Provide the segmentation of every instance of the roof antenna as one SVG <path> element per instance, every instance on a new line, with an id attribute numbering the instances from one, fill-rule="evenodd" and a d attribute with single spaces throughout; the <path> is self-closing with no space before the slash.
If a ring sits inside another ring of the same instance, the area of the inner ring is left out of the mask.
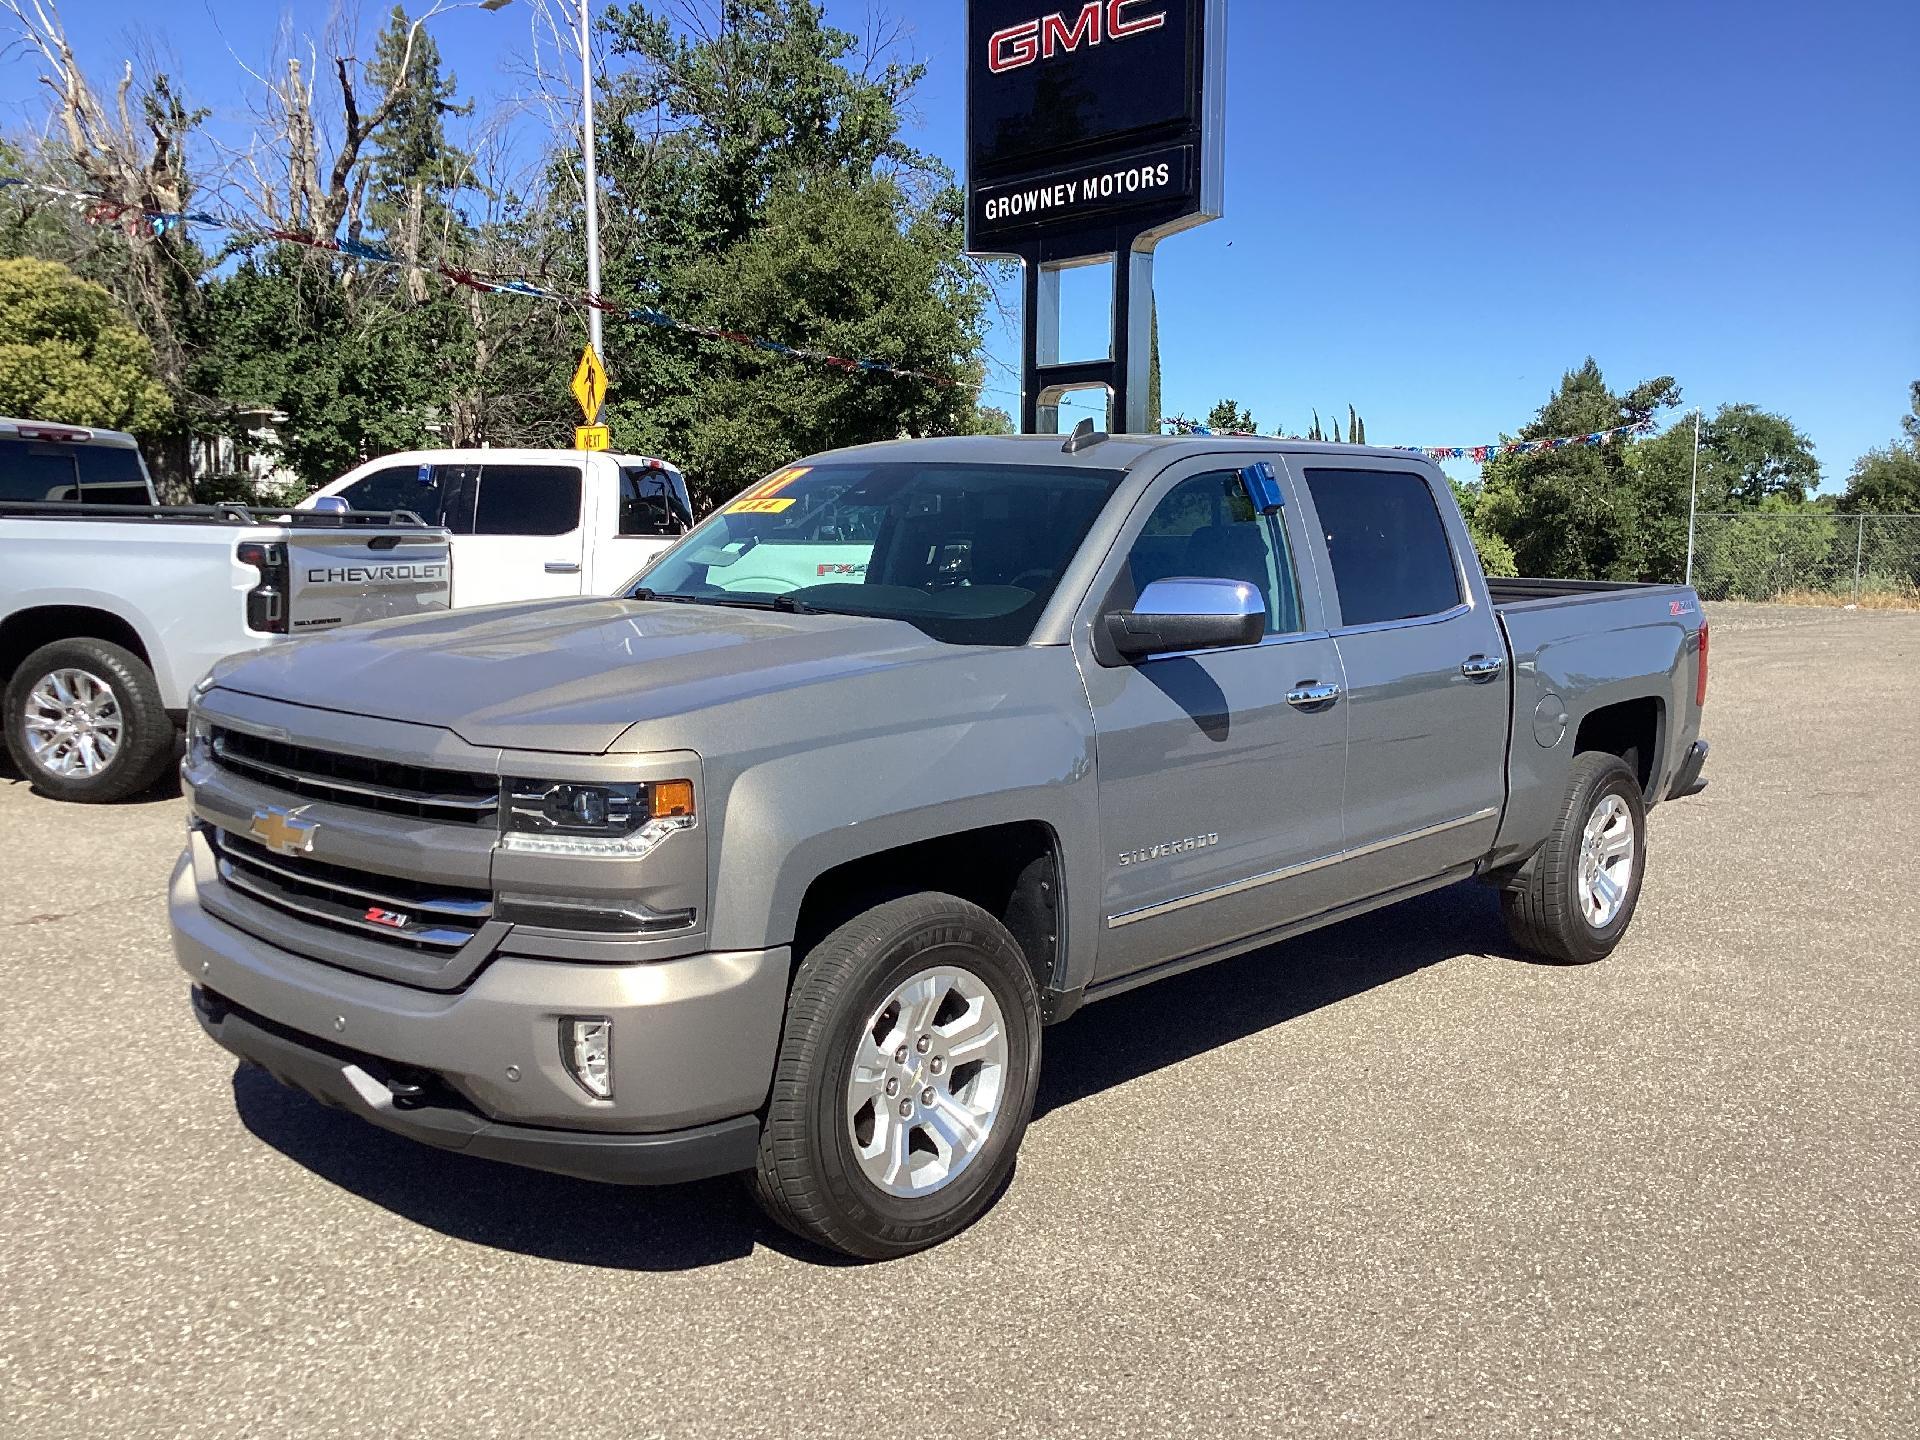
<path id="1" fill-rule="evenodd" d="M 1098 444 L 1110 438 L 1106 433 L 1096 431 L 1093 420 L 1088 417 L 1082 419 L 1062 447 L 1062 452 L 1070 455 Z"/>

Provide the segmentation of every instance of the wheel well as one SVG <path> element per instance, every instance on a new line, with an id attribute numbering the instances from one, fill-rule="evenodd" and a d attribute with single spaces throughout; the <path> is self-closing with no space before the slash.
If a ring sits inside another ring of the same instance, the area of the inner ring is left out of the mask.
<path id="1" fill-rule="evenodd" d="M 1061 945 L 1060 885 L 1057 837 L 1049 826 L 1035 820 L 995 826 L 944 836 L 864 857 L 829 870 L 813 880 L 802 902 L 794 936 L 796 960 L 846 920 L 893 897 L 933 890 L 976 903 L 1002 922 L 1026 955 L 1043 998 L 1055 981 Z"/>
<path id="2" fill-rule="evenodd" d="M 1643 792 L 1650 790 L 1659 742 L 1663 708 L 1656 697 L 1644 697 L 1601 707 L 1584 717 L 1579 727 L 1574 747 L 1574 753 L 1601 752 L 1619 756 L 1636 769 Z"/>
<path id="3" fill-rule="evenodd" d="M 18 611 L 0 622 L 0 684 L 4 684 L 25 657 L 40 646 L 61 639 L 86 638 L 103 640 L 126 648 L 151 668 L 151 660 L 133 625 L 111 612 L 87 606 L 42 606 Z"/>

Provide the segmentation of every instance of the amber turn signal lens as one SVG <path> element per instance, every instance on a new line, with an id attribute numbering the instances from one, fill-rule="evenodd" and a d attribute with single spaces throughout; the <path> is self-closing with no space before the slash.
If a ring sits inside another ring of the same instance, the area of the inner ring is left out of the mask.
<path id="1" fill-rule="evenodd" d="M 692 815 L 694 811 L 694 792 L 692 782 L 685 780 L 654 782 L 651 786 L 651 816 L 656 819 Z"/>

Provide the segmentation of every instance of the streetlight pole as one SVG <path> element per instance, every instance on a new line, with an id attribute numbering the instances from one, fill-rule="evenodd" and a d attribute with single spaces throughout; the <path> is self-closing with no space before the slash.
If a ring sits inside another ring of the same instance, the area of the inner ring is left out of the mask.
<path id="1" fill-rule="evenodd" d="M 588 294 L 596 300 L 600 297 L 601 283 L 597 181 L 597 149 L 594 117 L 590 0 L 578 0 L 578 41 L 580 49 L 583 96 L 582 138 L 584 163 L 585 212 Z M 588 308 L 589 336 L 592 350 L 604 365 L 603 324 L 601 311 L 590 304 Z M 480 9 L 496 13 L 513 0 L 476 0 Z M 596 425 L 600 417 L 597 411 L 587 422 Z M 536 0 L 536 9 L 542 8 L 540 0 Z"/>

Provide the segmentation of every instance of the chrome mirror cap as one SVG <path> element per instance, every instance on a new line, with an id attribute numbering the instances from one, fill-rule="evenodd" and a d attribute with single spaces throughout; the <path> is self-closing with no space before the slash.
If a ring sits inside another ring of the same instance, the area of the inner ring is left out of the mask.
<path id="1" fill-rule="evenodd" d="M 1183 651 L 1258 644 L 1265 632 L 1266 604 L 1257 587 L 1246 581 L 1207 577 L 1171 577 L 1149 583 L 1131 609 L 1106 615 L 1107 635 L 1118 654 L 1130 660 Z"/>

